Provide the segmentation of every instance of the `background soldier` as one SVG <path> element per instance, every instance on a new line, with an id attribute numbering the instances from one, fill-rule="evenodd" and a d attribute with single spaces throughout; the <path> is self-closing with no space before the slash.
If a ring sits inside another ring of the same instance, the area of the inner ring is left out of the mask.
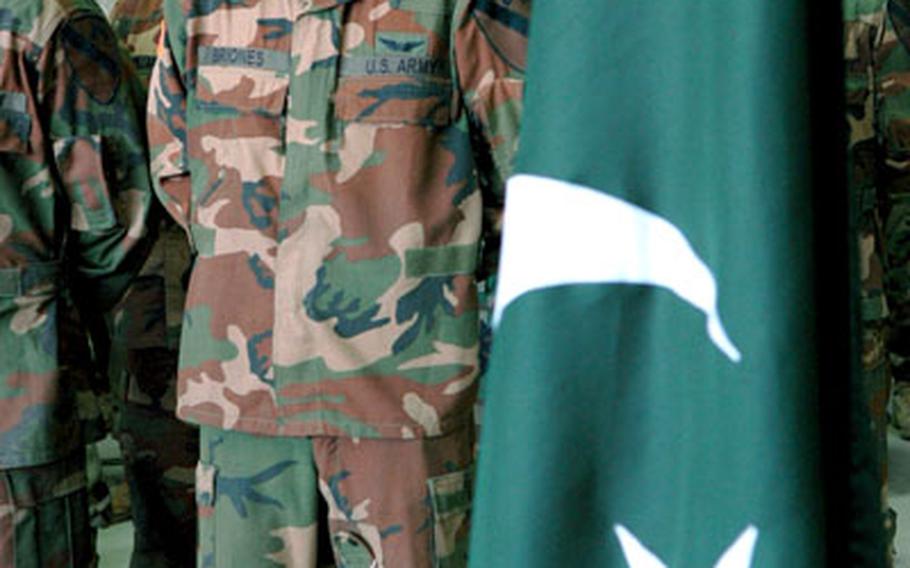
<path id="1" fill-rule="evenodd" d="M 148 260 L 124 300 L 114 311 L 115 330 L 110 369 L 116 392 L 119 410 L 116 428 L 123 454 L 135 532 L 132 562 L 133 567 L 168 567 L 191 566 L 195 563 L 196 527 L 194 473 L 198 458 L 198 429 L 176 419 L 176 387 L 177 351 L 185 295 L 184 284 L 190 265 L 190 253 L 185 232 L 171 220 L 165 218 L 159 226 L 159 235 Z M 161 0 L 121 0 L 113 6 L 110 17 L 115 32 L 129 52 L 145 90 L 155 62 L 163 15 Z"/>
<path id="2" fill-rule="evenodd" d="M 154 172 L 166 209 L 191 233 L 195 256 L 181 341 L 178 414 L 202 426 L 197 488 L 200 519 L 200 566 L 312 566 L 315 559 L 317 485 L 328 506 L 328 526 L 338 566 L 464 566 L 469 526 L 474 401 L 479 373 L 477 280 L 485 209 L 498 209 L 516 145 L 530 4 L 527 0 L 297 0 L 236 3 L 166 0 L 168 33 L 151 85 L 150 120 Z"/>
<path id="3" fill-rule="evenodd" d="M 0 41 L 4 46 L 0 63 L 0 380 L 0 566 L 88 566 L 94 561 L 93 538 L 89 528 L 83 447 L 102 433 L 79 426 L 98 417 L 90 389 L 95 369 L 85 327 L 94 327 L 99 313 L 113 307 L 144 260 L 145 225 L 151 200 L 145 145 L 138 100 L 110 27 L 94 0 L 43 1 L 0 0 Z"/>
<path id="4" fill-rule="evenodd" d="M 884 242 L 886 253 L 886 287 L 890 311 L 891 329 L 888 343 L 895 383 L 892 407 L 893 423 L 902 437 L 910 439 L 910 91 L 906 88 L 910 77 L 910 5 L 907 0 L 887 0 L 883 29 L 876 53 L 876 131 L 880 146 L 876 170 L 885 235 Z"/>
<path id="5" fill-rule="evenodd" d="M 891 400 L 891 422 L 903 437 L 910 438 L 910 93 L 906 90 L 910 80 L 910 4 L 905 0 L 885 0 L 867 1 L 847 0 L 845 4 L 845 49 L 847 68 L 847 106 L 850 131 L 849 164 L 850 184 L 860 235 L 860 264 L 862 285 L 863 351 L 864 380 L 881 469 L 883 522 L 891 544 L 896 532 L 895 513 L 888 507 L 887 478 L 888 467 L 887 438 L 889 395 Z M 888 562 L 892 561 L 889 543 Z M 892 374 L 895 388 L 891 392 Z"/>

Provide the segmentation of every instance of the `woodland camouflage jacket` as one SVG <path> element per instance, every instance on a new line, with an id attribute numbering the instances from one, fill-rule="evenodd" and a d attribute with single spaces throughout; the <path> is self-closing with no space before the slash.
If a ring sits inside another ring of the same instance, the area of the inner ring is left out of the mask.
<path id="1" fill-rule="evenodd" d="M 168 0 L 165 4 L 167 31 L 153 79 L 149 104 L 153 178 L 167 209 L 190 234 L 196 257 L 189 288 L 181 342 L 178 414 L 190 421 L 260 434 L 290 436 L 323 435 L 406 438 L 440 435 L 471 419 L 478 374 L 478 281 L 481 262 L 517 147 L 530 0 Z"/>
<path id="2" fill-rule="evenodd" d="M 77 418 L 90 419 L 88 379 L 93 366 L 84 329 L 88 318 L 113 307 L 143 261 L 145 224 L 152 198 L 140 101 L 129 63 L 122 59 L 116 41 L 103 14 L 92 0 L 0 0 L 0 468 L 34 465 L 55 460 L 77 449 L 84 442 Z M 83 308 L 81 322 L 73 305 Z"/>

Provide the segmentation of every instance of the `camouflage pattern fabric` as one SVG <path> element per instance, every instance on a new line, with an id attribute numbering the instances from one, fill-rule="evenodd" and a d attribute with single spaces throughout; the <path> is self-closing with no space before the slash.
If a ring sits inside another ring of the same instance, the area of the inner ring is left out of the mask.
<path id="1" fill-rule="evenodd" d="M 905 133 L 910 116 L 910 99 L 902 86 L 910 76 L 910 54 L 899 38 L 901 3 L 882 0 L 847 0 L 845 4 L 845 43 L 848 121 L 850 134 L 848 158 L 851 191 L 859 217 L 856 221 L 860 239 L 861 301 L 863 328 L 863 378 L 881 472 L 883 524 L 889 537 L 888 564 L 892 564 L 891 550 L 896 528 L 896 515 L 888 506 L 888 452 L 887 443 L 889 398 L 895 397 L 894 407 L 900 407 L 902 384 L 910 379 L 905 362 L 910 325 L 910 195 L 904 187 L 910 179 L 905 173 L 910 155 Z M 899 385 L 892 396 L 892 372 Z M 900 422 L 900 413 L 892 413 L 892 421 Z"/>
<path id="2" fill-rule="evenodd" d="M 906 0 L 888 0 L 882 39 L 878 50 L 877 79 L 880 92 L 878 109 L 879 133 L 881 148 L 879 175 L 887 257 L 886 282 L 891 319 L 891 330 L 888 344 L 896 386 L 893 398 L 893 422 L 904 437 L 910 438 L 910 416 L 906 411 L 910 406 L 910 135 L 910 91 L 907 87 L 910 74 L 910 3 Z"/>
<path id="3" fill-rule="evenodd" d="M 87 566 L 92 558 L 84 466 L 84 444 L 105 435 L 95 395 L 105 390 L 94 356 L 103 354 L 108 338 L 99 314 L 115 305 L 143 261 L 146 220 L 152 199 L 139 100 L 132 85 L 134 78 L 100 9 L 92 0 L 63 0 L 39 2 L 0 0 L 0 221 L 0 447 L 0 475 L 5 479 L 0 504 L 4 526 L 0 550 L 0 566 Z M 86 329 L 93 330 L 92 349 Z"/>
<path id="4" fill-rule="evenodd" d="M 96 315 L 110 309 L 118 301 L 147 254 L 144 237 L 152 196 L 138 99 L 128 69 L 105 17 L 92 0 L 63 0 L 40 2 L 0 1 L 0 198 L 0 373 L 0 470 L 46 464 L 82 450 L 87 434 L 78 421 L 98 416 L 87 402 L 94 373 L 86 333 Z"/>
<path id="5" fill-rule="evenodd" d="M 152 71 L 155 64 L 162 26 L 163 16 L 163 0 L 117 0 L 112 6 L 109 15 L 110 21 L 116 35 L 124 44 L 139 75 L 141 84 L 147 86 L 150 80 Z"/>
<path id="6" fill-rule="evenodd" d="M 94 536 L 89 526 L 84 455 L 81 450 L 58 462 L 35 467 L 0 470 L 0 568 L 64 568 L 93 566 L 95 562 Z"/>
<path id="7" fill-rule="evenodd" d="M 196 256 L 189 288 L 181 343 L 178 414 L 186 420 L 230 430 L 276 436 L 346 436 L 407 439 L 442 435 L 470 423 L 477 388 L 479 335 L 477 285 L 485 252 L 494 250 L 490 219 L 495 219 L 517 144 L 529 8 L 526 0 L 304 0 L 221 2 L 165 1 L 168 32 L 150 90 L 150 129 L 155 187 L 170 213 L 190 233 Z"/>
<path id="8" fill-rule="evenodd" d="M 317 555 L 317 482 L 310 440 L 305 438 L 263 438 L 202 426 L 200 430 L 202 459 L 197 470 L 199 534 L 198 568 L 213 568 L 232 565 L 254 568 L 258 566 L 315 566 Z"/>
<path id="9" fill-rule="evenodd" d="M 137 568 L 174 568 L 194 566 L 196 553 L 196 515 L 194 481 L 194 469 L 199 457 L 197 429 L 175 421 L 173 416 L 163 420 L 160 412 L 128 404 L 123 411 L 121 429 L 117 436 L 122 449 L 134 530 L 134 542 L 130 566 Z"/>
<path id="10" fill-rule="evenodd" d="M 194 566 L 196 551 L 196 529 L 194 483 L 194 469 L 199 458 L 197 428 L 179 421 L 176 416 L 177 353 L 185 294 L 184 283 L 191 264 L 190 250 L 184 230 L 163 215 L 157 238 L 149 258 L 124 299 L 114 311 L 114 330 L 110 375 L 114 379 L 120 413 L 116 427 L 123 454 L 135 533 L 131 565 L 135 567 L 167 567 Z M 110 17 L 113 28 L 125 47 L 138 72 L 143 86 L 147 86 L 154 65 L 163 17 L 162 0 L 121 0 L 113 6 Z"/>
<path id="11" fill-rule="evenodd" d="M 470 509 L 472 441 L 471 431 L 458 431 L 446 436 L 419 440 L 355 440 L 331 437 L 297 438 L 267 438 L 202 426 L 202 458 L 197 472 L 200 527 L 200 554 L 198 566 L 208 568 L 227 566 L 315 568 L 317 564 L 317 525 L 327 519 L 317 519 L 319 494 L 328 504 L 328 527 L 337 568 L 466 567 Z M 325 565 L 326 558 L 319 558 L 319 565 Z"/>

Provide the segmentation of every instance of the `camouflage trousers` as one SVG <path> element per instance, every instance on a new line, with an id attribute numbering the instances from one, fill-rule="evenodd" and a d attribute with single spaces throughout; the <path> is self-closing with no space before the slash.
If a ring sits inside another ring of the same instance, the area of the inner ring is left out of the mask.
<path id="1" fill-rule="evenodd" d="M 74 456 L 46 465 L 16 469 L 0 470 L 0 568 L 81 568 L 95 565 L 94 532 L 90 525 L 86 483 L 84 450 L 80 448 Z"/>
<path id="2" fill-rule="evenodd" d="M 317 558 L 317 525 L 324 520 L 330 539 L 335 565 L 339 568 L 384 568 L 466 567 L 469 529 L 473 433 L 471 427 L 436 438 L 408 440 L 353 439 L 330 437 L 298 438 L 271 438 L 201 427 L 201 458 L 197 473 L 200 548 L 198 566 L 205 568 L 274 567 L 314 568 L 330 562 L 325 558 Z M 327 506 L 327 519 L 318 519 L 320 493 Z"/>
<path id="3" fill-rule="evenodd" d="M 199 458 L 198 431 L 196 427 L 181 422 L 172 414 L 127 403 L 121 411 L 118 437 L 123 455 L 126 478 L 129 486 L 130 504 L 135 533 L 131 564 L 132 568 L 177 568 L 194 566 L 196 551 L 196 528 L 194 480 L 194 469 Z"/>

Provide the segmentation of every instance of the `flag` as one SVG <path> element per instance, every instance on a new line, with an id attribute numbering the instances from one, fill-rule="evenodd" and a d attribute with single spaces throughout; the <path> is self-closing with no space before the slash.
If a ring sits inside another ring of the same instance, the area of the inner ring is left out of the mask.
<path id="1" fill-rule="evenodd" d="M 791 567 L 835 565 L 832 555 L 848 549 L 849 517 L 861 509 L 876 519 L 874 495 L 860 502 L 849 495 L 850 440 L 853 430 L 848 372 L 856 365 L 849 297 L 851 291 L 846 191 L 842 179 L 822 184 L 820 169 L 829 168 L 837 179 L 843 165 L 842 113 L 838 111 L 839 15 L 836 5 L 800 1 L 786 3 L 672 0 L 598 1 L 564 0 L 534 4 L 519 172 L 509 181 L 495 311 L 493 352 L 486 380 L 470 559 L 474 567 Z M 817 296 L 822 288 L 836 296 L 823 306 Z"/>

